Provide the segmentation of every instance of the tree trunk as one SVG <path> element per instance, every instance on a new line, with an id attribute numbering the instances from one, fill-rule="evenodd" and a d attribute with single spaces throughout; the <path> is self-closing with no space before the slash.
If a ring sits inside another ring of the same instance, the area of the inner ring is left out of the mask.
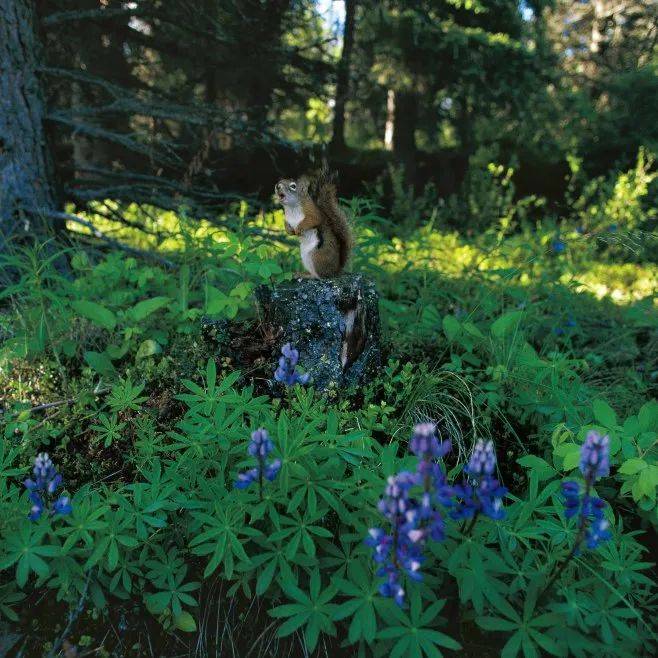
<path id="1" fill-rule="evenodd" d="M 393 146 L 394 125 L 395 117 L 395 93 L 393 89 L 388 89 L 387 94 L 387 109 L 384 139 L 384 148 L 388 151 L 393 151 Z"/>
<path id="2" fill-rule="evenodd" d="M 28 0 L 0 0 L 0 253 L 6 247 L 8 238 L 22 234 L 34 235 L 47 225 L 47 213 L 56 210 L 56 201 L 52 164 L 50 160 L 43 123 L 45 110 L 37 71 L 37 42 L 34 3 Z"/>
<path id="3" fill-rule="evenodd" d="M 345 20 L 343 36 L 343 44 L 341 56 L 337 71 L 336 89 L 332 137 L 330 149 L 333 153 L 346 151 L 345 132 L 345 112 L 346 102 L 349 97 L 350 67 L 354 42 L 355 22 L 355 17 L 357 0 L 345 0 Z"/>
<path id="4" fill-rule="evenodd" d="M 416 175 L 416 152 L 415 131 L 417 123 L 418 107 L 418 98 L 415 92 L 401 91 L 395 93 L 395 108 L 393 142 L 393 150 L 396 162 L 404 168 L 405 180 L 409 183 L 414 183 Z"/>

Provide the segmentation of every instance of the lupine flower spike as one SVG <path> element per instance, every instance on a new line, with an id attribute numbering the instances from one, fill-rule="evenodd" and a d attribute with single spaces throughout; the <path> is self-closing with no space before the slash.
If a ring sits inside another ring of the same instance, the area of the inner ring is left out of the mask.
<path id="1" fill-rule="evenodd" d="M 296 367 L 299 359 L 299 352 L 288 343 L 282 347 L 281 351 L 282 355 L 279 359 L 279 363 L 274 373 L 274 377 L 275 381 L 282 383 L 287 387 L 291 387 L 298 383 L 303 385 L 307 384 L 310 378 L 310 374 L 306 373 L 302 374 L 296 371 Z"/>
<path id="2" fill-rule="evenodd" d="M 565 517 L 568 519 L 576 517 L 578 521 L 578 532 L 571 551 L 563 561 L 556 564 L 540 596 L 544 596 L 571 560 L 580 553 L 581 544 L 585 541 L 587 547 L 592 550 L 597 548 L 599 544 L 612 538 L 604 515 L 605 501 L 590 494 L 594 484 L 598 478 L 609 475 L 609 437 L 590 430 L 581 449 L 579 467 L 585 481 L 585 488 L 581 495 L 581 485 L 575 481 L 566 481 L 562 483 L 562 490 L 565 506 Z"/>
<path id="3" fill-rule="evenodd" d="M 388 533 L 380 528 L 371 528 L 365 542 L 372 548 L 375 562 L 381 566 L 377 574 L 386 578 L 379 591 L 383 596 L 392 598 L 400 606 L 404 605 L 405 591 L 401 582 L 404 575 L 419 582 L 422 578 L 420 569 L 424 560 L 423 549 L 428 538 L 437 541 L 444 540 L 444 521 L 438 509 L 438 504 L 446 504 L 450 496 L 443 471 L 437 461 L 450 451 L 450 441 L 439 442 L 434 424 L 420 424 L 415 427 L 410 443 L 410 451 L 419 458 L 416 472 L 404 471 L 388 478 L 384 496 L 377 505 L 380 512 L 389 522 L 392 530 Z M 411 496 L 412 490 L 417 490 L 418 496 Z"/>
<path id="4" fill-rule="evenodd" d="M 607 475 L 609 471 L 609 436 L 602 436 L 596 431 L 589 432 L 581 449 L 580 469 L 585 481 L 585 487 L 581 496 L 580 485 L 574 481 L 567 481 L 562 484 L 562 492 L 564 497 L 566 518 L 578 517 L 579 534 L 576 541 L 575 552 L 579 551 L 581 542 L 585 540 L 587 547 L 594 550 L 600 543 L 609 539 L 611 535 L 608 529 L 608 523 L 604 516 L 605 502 L 590 493 L 596 480 Z"/>
<path id="5" fill-rule="evenodd" d="M 62 477 L 56 470 L 52 461 L 47 453 L 39 453 L 35 459 L 33 471 L 34 479 L 29 478 L 24 481 L 24 485 L 29 491 L 29 498 L 32 504 L 28 518 L 33 521 L 37 520 L 46 512 L 50 515 L 65 515 L 71 513 L 72 509 L 69 497 L 64 495 L 55 498 L 55 494 L 63 483 Z"/>
<path id="6" fill-rule="evenodd" d="M 457 505 L 451 513 L 452 519 L 473 519 L 481 513 L 494 520 L 501 520 L 504 516 L 502 501 L 507 492 L 506 488 L 502 486 L 494 476 L 496 465 L 496 456 L 492 441 L 484 442 L 481 438 L 477 442 L 470 459 L 464 470 L 467 477 L 463 483 L 454 487 L 454 492 L 458 499 Z"/>
<path id="7" fill-rule="evenodd" d="M 257 466 L 239 474 L 234 486 L 236 489 L 244 489 L 250 486 L 253 482 L 258 481 L 260 497 L 262 498 L 263 479 L 273 481 L 276 477 L 281 467 L 281 460 L 277 459 L 268 462 L 267 458 L 273 449 L 273 445 L 267 431 L 263 428 L 259 428 L 251 434 L 251 440 L 248 446 L 247 451 L 249 455 L 257 459 Z"/>

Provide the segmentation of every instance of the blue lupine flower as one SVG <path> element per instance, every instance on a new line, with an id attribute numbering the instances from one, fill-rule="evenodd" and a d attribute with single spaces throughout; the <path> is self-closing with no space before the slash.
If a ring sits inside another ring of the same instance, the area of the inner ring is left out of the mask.
<path id="1" fill-rule="evenodd" d="M 563 253 L 566 249 L 566 243 L 558 237 L 553 240 L 551 244 L 551 247 L 554 253 L 558 254 Z"/>
<path id="2" fill-rule="evenodd" d="M 469 475 L 476 477 L 484 475 L 493 475 L 496 465 L 496 457 L 492 441 L 485 442 L 480 438 L 476 444 L 468 463 L 464 470 Z"/>
<path id="3" fill-rule="evenodd" d="M 260 458 L 266 458 L 273 448 L 273 444 L 267 432 L 264 428 L 259 428 L 251 434 L 251 439 L 247 451 L 249 455 Z"/>
<path id="4" fill-rule="evenodd" d="M 434 424 L 424 423 L 416 426 L 409 444 L 411 452 L 419 457 L 416 472 L 404 471 L 388 478 L 384 494 L 378 505 L 379 512 L 390 522 L 391 530 L 390 534 L 379 528 L 371 528 L 364 543 L 373 548 L 374 561 L 381 566 L 376 574 L 387 578 L 380 588 L 380 595 L 393 598 L 398 605 L 404 605 L 405 591 L 400 582 L 404 575 L 415 581 L 422 580 L 421 567 L 424 561 L 423 548 L 428 538 L 441 542 L 445 537 L 445 524 L 437 506 L 450 504 L 451 489 L 446 484 L 445 474 L 436 460 L 444 456 L 450 449 L 450 441 L 439 441 Z M 419 490 L 419 497 L 412 496 L 413 490 Z"/>
<path id="5" fill-rule="evenodd" d="M 508 490 L 501 485 L 493 475 L 496 465 L 495 450 L 491 441 L 485 442 L 479 439 L 464 470 L 468 477 L 462 484 L 455 485 L 453 489 L 458 501 L 450 515 L 454 519 L 465 519 L 474 518 L 479 512 L 494 520 L 499 520 L 505 517 L 502 501 Z"/>
<path id="6" fill-rule="evenodd" d="M 29 498 L 32 503 L 28 516 L 29 520 L 34 521 L 38 520 L 41 516 L 45 509 L 45 505 L 43 500 L 40 495 L 35 492 L 31 492 L 29 495 Z"/>
<path id="7" fill-rule="evenodd" d="M 53 501 L 52 499 L 58 489 L 63 483 L 62 477 L 56 470 L 52 461 L 47 453 L 41 453 L 35 458 L 33 472 L 34 479 L 29 478 L 24 481 L 24 485 L 29 491 L 29 499 L 32 504 L 28 517 L 31 521 L 37 521 L 46 510 L 51 515 L 59 514 L 64 515 L 71 513 L 72 509 L 69 497 L 63 495 Z"/>
<path id="8" fill-rule="evenodd" d="M 72 513 L 72 506 L 70 502 L 70 498 L 66 496 L 62 496 L 53 503 L 53 513 L 57 514 L 66 515 Z"/>
<path id="9" fill-rule="evenodd" d="M 234 484 L 234 487 L 238 489 L 244 489 L 250 486 L 251 484 L 259 479 L 259 471 L 257 468 L 253 468 L 238 474 L 237 479 Z"/>
<path id="10" fill-rule="evenodd" d="M 562 492 L 564 497 L 565 509 L 565 517 L 568 519 L 574 517 L 580 511 L 580 488 L 577 482 L 571 481 L 566 481 L 562 483 Z"/>
<path id="11" fill-rule="evenodd" d="M 239 474 L 233 486 L 238 489 L 245 489 L 258 480 L 260 487 L 260 493 L 262 497 L 262 482 L 263 478 L 269 481 L 273 481 L 276 477 L 280 469 L 282 464 L 281 460 L 276 459 L 268 463 L 266 459 L 273 449 L 273 444 L 267 431 L 263 428 L 260 428 L 251 433 L 251 440 L 248 446 L 247 451 L 249 455 L 257 458 L 257 466 Z"/>
<path id="12" fill-rule="evenodd" d="M 282 463 L 280 459 L 277 459 L 272 461 L 269 465 L 267 465 L 265 469 L 264 476 L 268 481 L 273 481 L 276 477 L 281 467 Z"/>
<path id="13" fill-rule="evenodd" d="M 584 443 L 581 449 L 580 470 L 584 477 L 592 483 L 597 479 L 608 475 L 609 471 L 609 439 L 608 435 L 602 436 L 597 431 L 590 431 L 587 435 Z"/>
<path id="14" fill-rule="evenodd" d="M 591 550 L 596 549 L 599 544 L 610 539 L 612 535 L 609 530 L 609 522 L 605 519 L 603 511 L 606 503 L 601 499 L 595 497 L 590 499 L 589 508 L 591 516 L 591 522 L 586 529 L 585 539 L 587 547 Z"/>
<path id="15" fill-rule="evenodd" d="M 282 383 L 289 387 L 298 383 L 303 385 L 307 384 L 310 378 L 310 373 L 301 374 L 295 371 L 299 358 L 299 352 L 292 347 L 289 342 L 282 347 L 281 351 L 282 355 L 279 360 L 279 364 L 274 373 L 274 377 L 275 381 Z"/>
<path id="16" fill-rule="evenodd" d="M 566 519 L 578 517 L 579 532 L 573 552 L 578 553 L 580 544 L 584 539 L 588 548 L 593 550 L 602 542 L 611 538 L 608 521 L 604 517 L 605 501 L 590 493 L 596 480 L 609 474 L 609 438 L 595 431 L 590 431 L 581 449 L 580 462 L 579 467 L 585 481 L 585 488 L 582 494 L 580 485 L 574 481 L 566 481 L 562 483 L 562 492 L 564 499 Z"/>

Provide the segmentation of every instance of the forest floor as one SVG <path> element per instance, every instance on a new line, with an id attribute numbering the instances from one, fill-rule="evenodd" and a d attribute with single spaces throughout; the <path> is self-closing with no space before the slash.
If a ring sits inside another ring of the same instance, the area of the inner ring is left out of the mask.
<path id="1" fill-rule="evenodd" d="M 297 597 L 296 580 L 318 572 L 345 614 L 320 622 L 317 656 L 361 655 L 374 642 L 376 656 L 390 650 L 392 640 L 369 634 L 370 612 L 348 631 L 346 598 L 368 560 L 362 541 L 387 475 L 405 462 L 406 441 L 415 423 L 431 419 L 454 445 L 445 467 L 455 477 L 479 437 L 495 441 L 501 482 L 512 492 L 537 491 L 538 482 L 573 474 L 585 431 L 595 428 L 610 435 L 613 470 L 599 491 L 615 512 L 619 533 L 633 531 L 634 559 L 656 548 L 656 495 L 658 464 L 658 265 L 630 233 L 603 226 L 586 230 L 566 222 L 505 222 L 468 238 L 433 222 L 412 230 L 386 223 L 372 202 L 351 203 L 358 244 L 350 267 L 374 280 L 379 291 L 385 356 L 380 375 L 360 389 L 319 396 L 309 389 L 281 390 L 271 379 L 281 347 L 262 327 L 254 309 L 254 287 L 288 279 L 299 269 L 297 247 L 283 236 L 281 212 L 251 216 L 246 205 L 235 211 L 230 230 L 165 211 L 130 209 L 131 219 L 157 231 L 157 238 L 89 215 L 101 229 L 138 250 L 156 250 L 157 259 L 100 247 L 82 234 L 69 251 L 72 277 L 61 277 L 38 248 L 16 251 L 3 264 L 19 273 L 19 281 L 0 293 L 0 513 L 0 630 L 0 655 L 31 656 L 49 655 L 162 656 L 302 656 L 313 643 L 313 628 L 283 634 L 272 605 Z M 464 648 L 460 655 L 497 655 L 505 640 L 484 630 L 479 620 L 496 596 L 470 582 L 431 580 L 449 601 L 436 628 L 456 638 Z M 247 434 L 258 425 L 268 428 L 284 461 L 285 503 L 275 513 L 275 499 L 229 498 L 236 469 L 244 468 Z M 35 454 L 49 452 L 74 503 L 71 517 L 26 521 L 29 504 L 21 483 Z M 203 316 L 225 321 L 224 351 L 201 333 Z M 26 540 L 33 562 L 12 558 L 12 536 Z M 508 583 L 510 601 L 519 595 L 501 561 L 494 581 Z M 656 604 L 625 595 L 642 618 Z M 269 544 L 261 523 L 273 513 L 278 516 Z M 548 554 L 564 527 L 554 520 Z M 374 603 L 379 627 L 389 612 Z M 311 530 L 292 531 L 301 517 Z M 305 462 L 318 443 L 312 466 Z"/>

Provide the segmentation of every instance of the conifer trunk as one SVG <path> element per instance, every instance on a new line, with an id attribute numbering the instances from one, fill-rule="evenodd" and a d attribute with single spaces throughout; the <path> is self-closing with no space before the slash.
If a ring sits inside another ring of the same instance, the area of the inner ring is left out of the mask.
<path id="1" fill-rule="evenodd" d="M 343 43 L 341 56 L 337 70 L 336 90 L 333 125 L 333 132 L 330 147 L 333 152 L 342 152 L 346 150 L 345 131 L 345 113 L 346 103 L 349 97 L 351 59 L 354 43 L 356 0 L 345 0 L 345 21 L 343 35 Z"/>
<path id="2" fill-rule="evenodd" d="M 6 248 L 8 239 L 21 234 L 36 234 L 47 224 L 47 213 L 54 211 L 57 205 L 52 168 L 44 130 L 45 108 L 37 71 L 38 40 L 36 35 L 35 6 L 33 0 L 0 0 L 0 253 Z"/>

